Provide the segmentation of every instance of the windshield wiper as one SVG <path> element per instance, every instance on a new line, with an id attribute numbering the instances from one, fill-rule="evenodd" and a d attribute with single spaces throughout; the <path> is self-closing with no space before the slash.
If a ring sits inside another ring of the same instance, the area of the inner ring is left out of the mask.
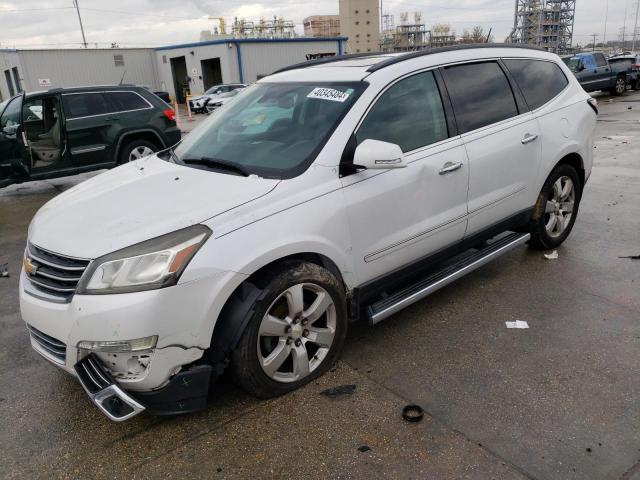
<path id="1" fill-rule="evenodd" d="M 207 166 L 208 167 L 221 169 L 238 173 L 243 176 L 247 177 L 252 174 L 248 169 L 239 163 L 227 160 L 203 156 L 198 158 L 186 158 L 181 160 L 185 164 L 190 164 Z"/>

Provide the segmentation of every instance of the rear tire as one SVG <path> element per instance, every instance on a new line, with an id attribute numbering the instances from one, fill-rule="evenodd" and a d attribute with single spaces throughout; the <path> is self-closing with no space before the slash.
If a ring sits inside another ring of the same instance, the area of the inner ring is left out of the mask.
<path id="1" fill-rule="evenodd" d="M 618 76 L 620 77 L 617 77 L 615 87 L 613 87 L 610 91 L 611 94 L 616 96 L 620 96 L 624 94 L 626 90 L 626 78 L 622 76 Z"/>
<path id="2" fill-rule="evenodd" d="M 118 162 L 119 165 L 140 159 L 153 154 L 160 150 L 157 145 L 149 141 L 142 139 L 136 139 L 130 141 L 123 146 L 120 152 Z"/>
<path id="3" fill-rule="evenodd" d="M 272 272 L 263 291 L 252 308 L 253 313 L 232 355 L 231 367 L 234 379 L 242 388 L 259 398 L 269 398 L 281 395 L 296 389 L 320 376 L 333 365 L 342 349 L 346 335 L 348 322 L 344 289 L 340 281 L 329 271 L 315 264 L 304 262 L 288 262 Z"/>
<path id="4" fill-rule="evenodd" d="M 534 209 L 534 213 L 529 228 L 531 239 L 529 243 L 530 247 L 537 249 L 547 249 L 556 248 L 565 241 L 572 229 L 576 219 L 582 192 L 582 186 L 577 172 L 571 165 L 561 164 L 554 169 L 547 179 L 540 193 Z"/>

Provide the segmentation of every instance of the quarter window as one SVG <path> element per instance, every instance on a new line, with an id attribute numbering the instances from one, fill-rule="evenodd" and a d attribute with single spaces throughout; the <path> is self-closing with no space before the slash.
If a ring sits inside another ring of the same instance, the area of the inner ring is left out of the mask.
<path id="1" fill-rule="evenodd" d="M 109 113 L 110 109 L 108 104 L 102 93 L 87 93 L 85 94 L 68 94 L 62 96 L 64 110 L 66 117 L 70 119 L 104 114 Z"/>
<path id="2" fill-rule="evenodd" d="M 358 144 L 367 139 L 373 139 L 398 144 L 404 152 L 409 151 L 446 139 L 448 134 L 443 106 L 439 91 L 432 72 L 424 72 L 407 78 L 400 81 L 384 92 L 370 111 L 356 134 L 356 139 Z"/>
<path id="3" fill-rule="evenodd" d="M 124 91 L 118 92 L 110 92 L 106 93 L 107 98 L 111 104 L 110 110 L 114 112 L 137 110 L 149 108 L 149 104 L 139 95 L 137 93 Z"/>
<path id="4" fill-rule="evenodd" d="M 505 60 L 504 62 L 521 90 L 527 103 L 531 109 L 536 109 L 548 102 L 561 92 L 568 85 L 568 81 L 560 68 L 557 64 L 550 62 L 535 60 Z"/>
<path id="5" fill-rule="evenodd" d="M 457 122 L 460 133 L 464 133 L 519 115 L 514 96 L 506 76 L 497 62 L 484 62 L 451 66 L 444 69 L 447 87 L 452 98 Z"/>

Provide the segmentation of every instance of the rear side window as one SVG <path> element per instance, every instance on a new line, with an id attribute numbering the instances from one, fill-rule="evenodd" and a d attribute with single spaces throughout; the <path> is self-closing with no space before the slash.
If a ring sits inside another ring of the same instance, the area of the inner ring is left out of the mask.
<path id="1" fill-rule="evenodd" d="M 603 67 L 607 65 L 607 62 L 603 54 L 599 53 L 597 53 L 593 55 L 596 62 L 596 65 L 599 67 Z"/>
<path id="2" fill-rule="evenodd" d="M 451 66 L 444 69 L 447 88 L 451 96 L 460 133 L 464 133 L 510 118 L 518 115 L 518 111 L 513 93 L 506 76 L 497 62 L 484 62 Z"/>
<path id="3" fill-rule="evenodd" d="M 68 94 L 62 96 L 64 111 L 67 118 L 70 119 L 98 115 L 109 113 L 110 109 L 108 104 L 102 93 L 86 93 L 84 94 Z"/>
<path id="4" fill-rule="evenodd" d="M 568 85 L 568 81 L 559 66 L 554 63 L 550 62 L 535 60 L 517 59 L 519 60 L 503 60 L 521 90 L 527 103 L 531 109 L 537 109 L 552 99 L 562 91 Z"/>
<path id="5" fill-rule="evenodd" d="M 108 92 L 105 94 L 111 105 L 111 111 L 118 112 L 150 108 L 149 103 L 138 94 L 134 92 L 122 91 L 116 92 Z"/>
<path id="6" fill-rule="evenodd" d="M 384 92 L 370 111 L 355 135 L 358 144 L 367 139 L 378 140 L 398 144 L 404 153 L 448 138 L 448 134 L 445 115 L 439 91 L 432 72 L 425 72 L 403 79 Z"/>

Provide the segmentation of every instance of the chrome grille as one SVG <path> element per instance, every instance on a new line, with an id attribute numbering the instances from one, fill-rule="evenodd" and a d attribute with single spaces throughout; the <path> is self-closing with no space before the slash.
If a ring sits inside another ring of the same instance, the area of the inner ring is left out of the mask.
<path id="1" fill-rule="evenodd" d="M 63 365 L 65 363 L 66 355 L 66 344 L 44 333 L 29 325 L 27 325 L 31 338 L 49 357 L 54 357 L 51 359 Z"/>
<path id="2" fill-rule="evenodd" d="M 54 296 L 64 298 L 70 298 L 73 294 L 82 275 L 90 261 L 86 259 L 81 259 L 60 255 L 46 250 L 29 243 L 27 249 L 26 254 L 25 271 L 29 280 L 37 289 Z"/>

